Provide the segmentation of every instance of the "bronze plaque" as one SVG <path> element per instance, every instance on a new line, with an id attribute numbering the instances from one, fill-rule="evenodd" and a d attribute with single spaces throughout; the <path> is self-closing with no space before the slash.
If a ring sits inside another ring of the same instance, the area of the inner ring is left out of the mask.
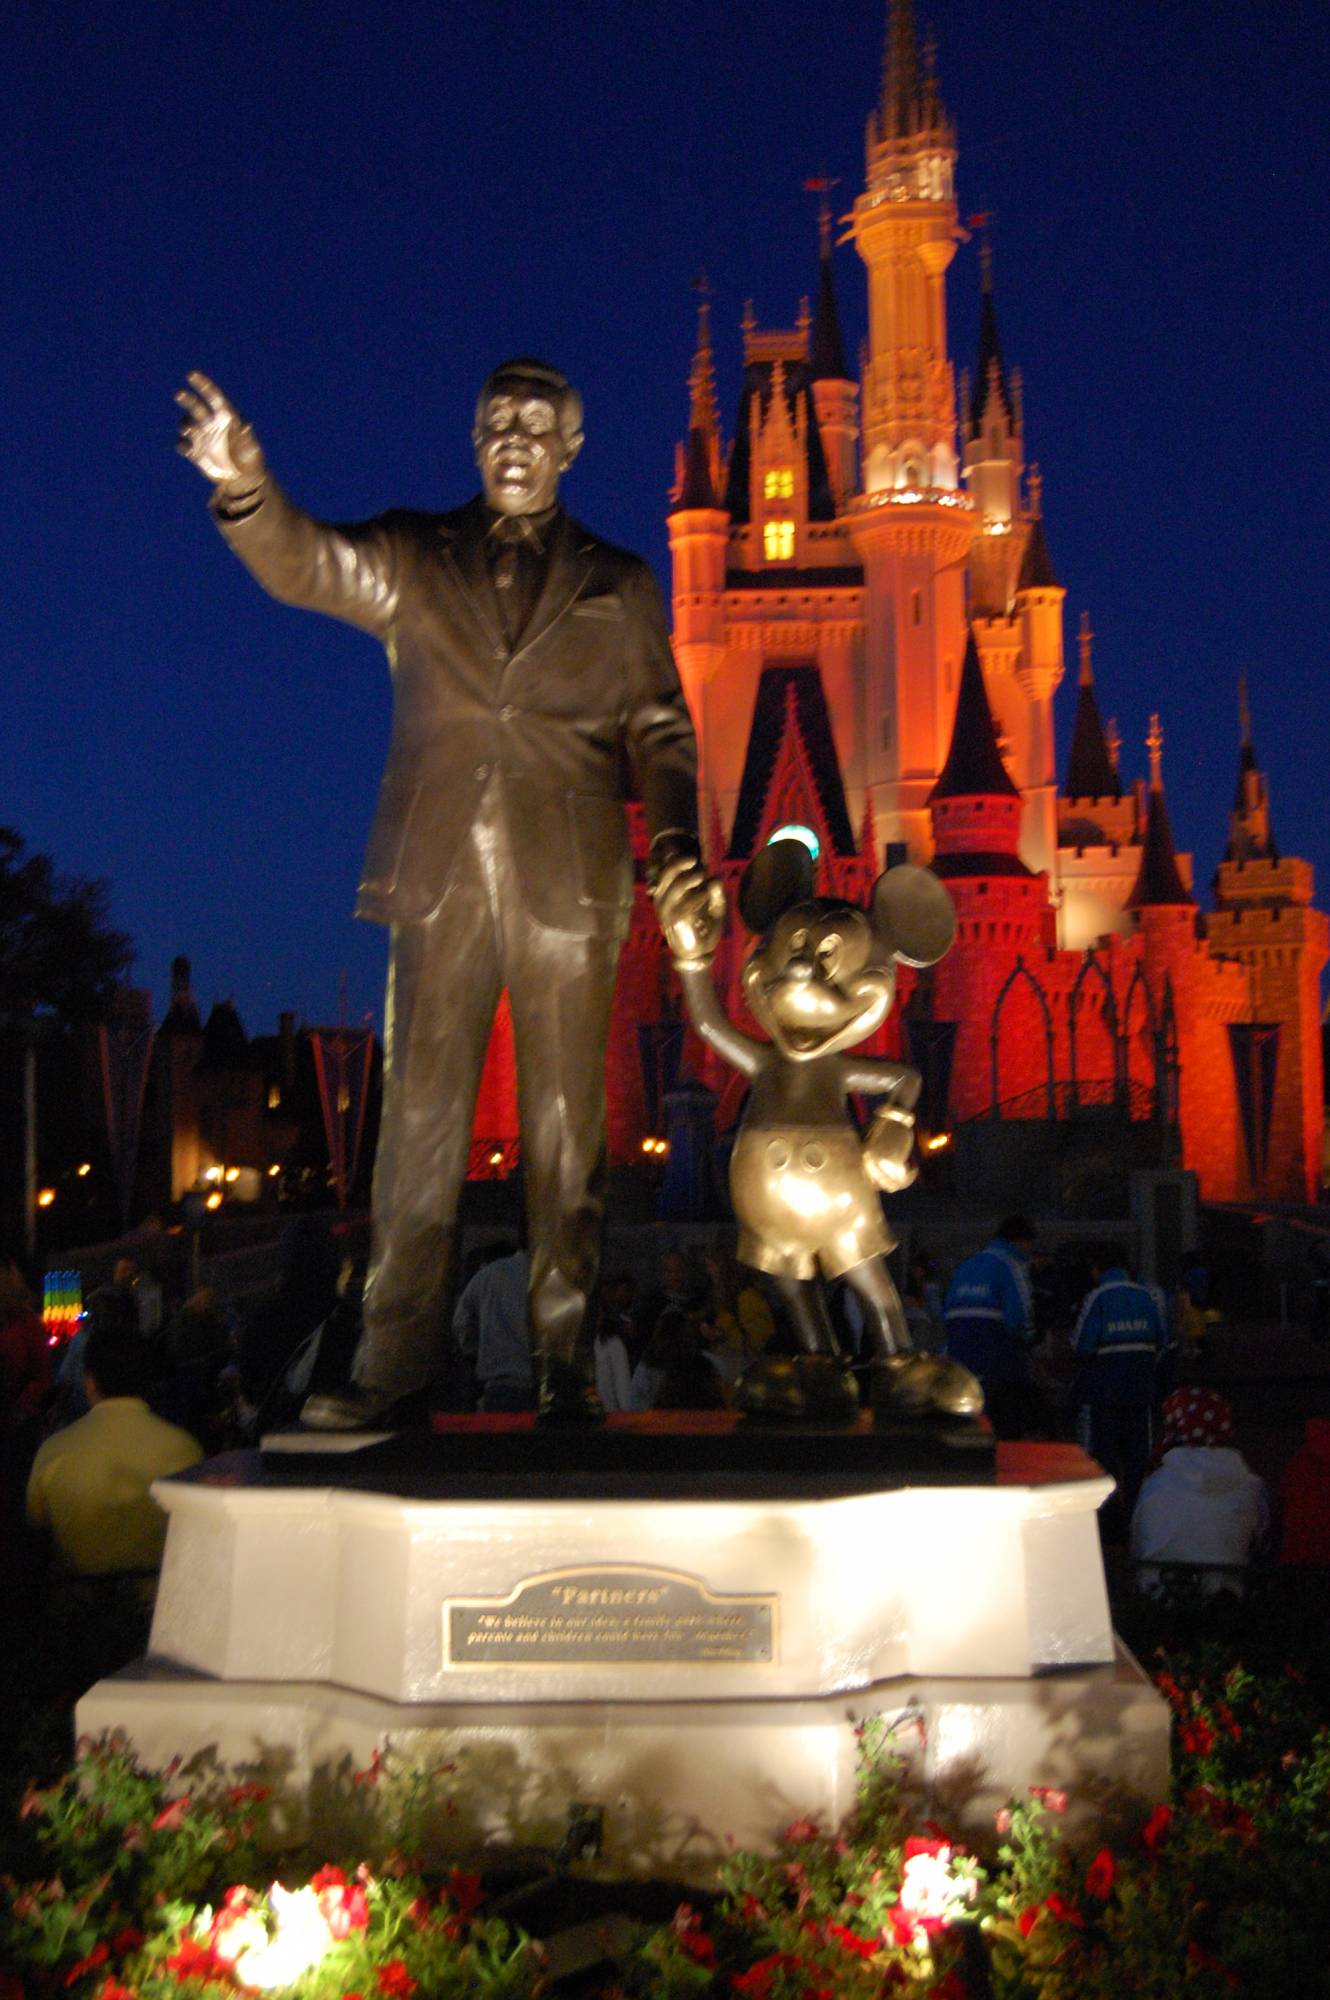
<path id="1" fill-rule="evenodd" d="M 683 1573 L 632 1565 L 596 1565 L 546 1573 L 521 1581 L 506 1598 L 448 1599 L 443 1607 L 444 1668 L 547 1666 L 775 1664 L 778 1600 L 774 1595 L 714 1594 L 698 1579 Z"/>

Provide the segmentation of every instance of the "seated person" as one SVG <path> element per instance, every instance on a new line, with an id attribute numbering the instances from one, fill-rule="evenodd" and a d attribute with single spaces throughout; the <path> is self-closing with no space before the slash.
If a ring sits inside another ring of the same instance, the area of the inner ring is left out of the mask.
<path id="1" fill-rule="evenodd" d="M 1131 1523 L 1131 1545 L 1141 1589 L 1159 1594 L 1165 1577 L 1158 1565 L 1196 1565 L 1199 1590 L 1206 1596 L 1224 1588 L 1241 1594 L 1244 1584 L 1243 1570 L 1271 1522 L 1264 1482 L 1251 1471 L 1235 1445 L 1231 1406 L 1218 1392 L 1193 1386 L 1175 1390 L 1163 1402 L 1160 1463 L 1143 1483 Z"/>
<path id="2" fill-rule="evenodd" d="M 187 1469 L 201 1459 L 202 1451 L 192 1435 L 152 1414 L 146 1402 L 148 1356 L 140 1339 L 94 1325 L 84 1348 L 83 1370 L 89 1413 L 45 1441 L 37 1453 L 27 1487 L 26 1512 L 30 1524 L 50 1531 L 59 1562 L 65 1570 L 84 1577 L 152 1573 L 161 1566 L 167 1518 L 148 1491 L 154 1479 Z"/>

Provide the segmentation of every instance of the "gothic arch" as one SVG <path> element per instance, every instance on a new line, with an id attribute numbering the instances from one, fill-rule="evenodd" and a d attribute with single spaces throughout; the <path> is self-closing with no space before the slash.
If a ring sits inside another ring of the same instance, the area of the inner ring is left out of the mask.
<path id="1" fill-rule="evenodd" d="M 1002 1015 L 1009 996 L 1018 983 L 1024 981 L 1032 991 L 1038 1004 L 1044 1030 L 1047 1107 L 1046 1114 L 1051 1120 L 1057 1116 L 1053 1024 L 1047 997 L 1041 985 L 1025 964 L 1023 956 L 1018 955 L 1014 967 L 997 995 L 990 1034 L 991 1094 L 991 1116 L 1000 1117 L 999 1057 Z"/>
<path id="2" fill-rule="evenodd" d="M 1111 1047 L 1111 1078 L 1114 1102 L 1121 1098 L 1125 1080 L 1125 1051 L 1119 1031 L 1116 1003 L 1110 974 L 1092 951 L 1086 951 L 1079 971 L 1069 993 L 1068 1015 L 1069 1025 L 1069 1069 L 1073 1109 L 1081 1103 L 1080 1044 L 1078 1034 L 1078 1019 L 1084 990 L 1092 975 L 1098 980 L 1102 989 L 1100 1016 Z"/>

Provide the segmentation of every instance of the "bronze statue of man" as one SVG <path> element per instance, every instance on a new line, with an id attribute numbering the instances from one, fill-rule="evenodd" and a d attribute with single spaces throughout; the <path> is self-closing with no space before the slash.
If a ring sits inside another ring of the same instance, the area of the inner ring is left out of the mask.
<path id="1" fill-rule="evenodd" d="M 541 362 L 518 358 L 494 370 L 478 397 L 473 438 L 483 492 L 448 514 L 395 510 L 355 526 L 326 525 L 294 506 L 271 477 L 255 435 L 209 378 L 194 372 L 181 394 L 180 450 L 213 481 L 212 514 L 230 546 L 274 598 L 342 618 L 376 635 L 386 647 L 395 683 L 391 741 L 357 902 L 357 914 L 390 925 L 383 1115 L 373 1182 L 373 1237 L 362 1338 L 347 1392 L 310 1398 L 302 1419 L 318 1429 L 353 1429 L 381 1423 L 427 1382 L 442 1322 L 479 1078 L 499 994 L 508 990 L 514 1032 L 531 1267 L 529 1308 L 542 1416 L 558 1422 L 599 1413 L 574 1356 L 597 1277 L 605 1179 L 604 1058 L 617 961 L 632 907 L 633 867 L 621 795 L 621 751 L 631 758 L 645 809 L 652 877 L 694 885 L 702 927 L 717 904 L 700 864 L 696 830 L 695 739 L 672 654 L 659 592 L 647 564 L 588 533 L 558 505 L 558 481 L 582 445 L 582 400 L 563 374 Z"/>

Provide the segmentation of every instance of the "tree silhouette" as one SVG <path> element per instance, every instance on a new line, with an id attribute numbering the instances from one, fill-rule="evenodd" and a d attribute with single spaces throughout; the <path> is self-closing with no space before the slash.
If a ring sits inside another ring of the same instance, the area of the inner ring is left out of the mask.
<path id="1" fill-rule="evenodd" d="M 108 924 L 108 888 L 104 880 L 58 877 L 49 855 L 26 852 L 23 839 L 14 829 L 0 826 L 0 1023 L 14 1024 L 42 1016 L 53 1016 L 64 1026 L 104 1019 L 132 958 L 131 939 Z"/>

